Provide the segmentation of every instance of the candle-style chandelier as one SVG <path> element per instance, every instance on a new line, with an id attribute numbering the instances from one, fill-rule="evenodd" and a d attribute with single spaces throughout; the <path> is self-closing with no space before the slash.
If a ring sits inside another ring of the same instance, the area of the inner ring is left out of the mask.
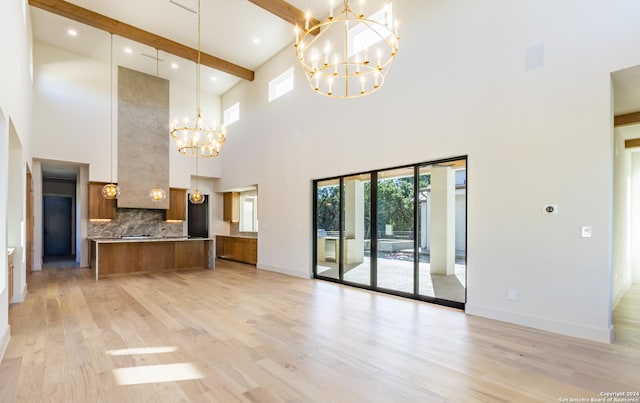
<path id="1" fill-rule="evenodd" d="M 172 122 L 171 126 L 170 135 L 176 142 L 179 152 L 184 155 L 204 157 L 215 157 L 219 155 L 221 147 L 226 138 L 226 130 L 223 128 L 219 131 L 207 126 L 201 115 L 200 90 L 200 61 L 201 57 L 200 42 L 200 0 L 197 1 L 197 51 L 196 74 L 196 117 L 190 120 L 186 120 L 183 126 L 178 126 L 178 122 Z"/>
<path id="2" fill-rule="evenodd" d="M 334 4 L 332 0 L 330 6 L 330 14 L 326 20 L 310 27 L 310 13 L 306 15 L 304 30 L 296 25 L 296 37 L 295 46 L 297 57 L 313 90 L 322 95 L 337 98 L 353 98 L 370 94 L 380 89 L 391 64 L 398 52 L 399 39 L 396 22 L 390 21 L 393 19 L 391 5 L 387 3 L 381 11 L 368 17 L 364 16 L 364 0 L 360 0 L 358 14 L 352 10 L 348 0 L 344 0 L 344 5 L 341 12 L 334 17 Z"/>

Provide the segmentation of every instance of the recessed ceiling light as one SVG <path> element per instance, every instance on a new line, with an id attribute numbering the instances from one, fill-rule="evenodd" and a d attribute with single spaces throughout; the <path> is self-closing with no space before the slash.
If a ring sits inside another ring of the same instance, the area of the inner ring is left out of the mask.
<path id="1" fill-rule="evenodd" d="M 211 80 L 214 81 L 218 80 L 217 79 L 215 76 L 211 76 Z"/>
<path id="2" fill-rule="evenodd" d="M 76 30 L 72 29 L 68 29 L 67 31 L 68 35 L 75 37 L 79 34 L 78 33 Z"/>
<path id="3" fill-rule="evenodd" d="M 171 68 L 176 69 L 178 69 L 179 65 L 178 64 L 174 62 L 175 63 L 171 63 Z"/>
<path id="4" fill-rule="evenodd" d="M 124 52 L 128 54 L 132 54 L 133 52 L 131 48 L 127 47 L 125 47 L 124 50 Z"/>
<path id="5" fill-rule="evenodd" d="M 259 44 L 260 42 L 260 38 L 256 37 L 254 38 L 253 39 L 253 43 L 255 44 Z"/>

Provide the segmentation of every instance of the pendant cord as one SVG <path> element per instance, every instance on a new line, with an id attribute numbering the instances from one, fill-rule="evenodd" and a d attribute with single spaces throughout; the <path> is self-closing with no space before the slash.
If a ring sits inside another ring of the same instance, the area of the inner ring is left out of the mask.
<path id="1" fill-rule="evenodd" d="M 113 65 L 113 35 L 111 32 L 110 37 L 110 183 L 113 183 Z"/>
<path id="2" fill-rule="evenodd" d="M 160 164 L 158 164 L 156 168 L 156 189 L 160 189 L 159 183 L 160 181 Z M 159 78 L 159 51 L 156 47 L 156 77 Z"/>
<path id="3" fill-rule="evenodd" d="M 198 0 L 197 15 L 197 54 L 196 77 L 196 104 L 197 114 L 199 115 L 201 114 L 200 99 L 200 66 L 201 56 L 200 45 L 201 47 L 200 40 L 200 34 L 201 36 L 200 29 L 201 31 L 200 24 L 200 0 Z"/>

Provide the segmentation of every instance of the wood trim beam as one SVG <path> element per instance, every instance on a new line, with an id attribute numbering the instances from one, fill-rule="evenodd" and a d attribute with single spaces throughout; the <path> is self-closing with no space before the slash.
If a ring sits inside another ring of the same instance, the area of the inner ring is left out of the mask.
<path id="1" fill-rule="evenodd" d="M 637 139 L 631 139 L 625 140 L 625 148 L 631 148 L 640 147 L 640 138 L 635 138 Z"/>
<path id="2" fill-rule="evenodd" d="M 635 112 L 626 114 L 620 115 L 618 115 L 614 117 L 614 127 L 618 127 L 630 125 L 640 123 L 640 112 Z"/>
<path id="3" fill-rule="evenodd" d="M 113 34 L 138 42 L 197 63 L 197 50 L 168 39 L 111 18 L 62 0 L 29 0 L 30 5 Z M 211 55 L 201 52 L 201 64 L 224 72 L 249 81 L 254 81 L 254 72 L 243 67 Z"/>
<path id="4" fill-rule="evenodd" d="M 288 3 L 282 0 L 250 0 L 248 1 L 279 17 L 293 25 L 297 25 L 300 29 L 304 28 L 306 16 L 304 12 L 300 10 Z M 311 27 L 320 23 L 320 21 L 314 18 L 311 18 L 309 23 Z M 311 32 L 312 35 L 316 35 L 319 33 L 319 29 Z"/>

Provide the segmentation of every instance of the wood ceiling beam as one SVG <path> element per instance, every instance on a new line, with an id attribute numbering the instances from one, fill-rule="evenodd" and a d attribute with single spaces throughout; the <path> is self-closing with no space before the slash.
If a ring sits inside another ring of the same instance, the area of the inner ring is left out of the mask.
<path id="1" fill-rule="evenodd" d="M 168 39 L 111 18 L 62 0 L 29 0 L 30 5 L 113 34 L 120 36 L 197 63 L 197 50 Z M 224 72 L 249 81 L 254 81 L 254 72 L 243 67 L 214 56 L 201 52 L 201 64 Z"/>
<path id="2" fill-rule="evenodd" d="M 302 29 L 305 25 L 306 13 L 300 10 L 283 0 L 250 0 L 248 1 L 279 17 L 293 25 L 296 25 Z M 309 25 L 311 27 L 320 23 L 320 21 L 314 18 L 310 18 Z M 311 32 L 312 35 L 317 35 L 319 32 L 319 28 Z"/>
<path id="3" fill-rule="evenodd" d="M 631 139 L 625 140 L 625 148 L 633 148 L 640 147 L 640 138 L 635 138 L 637 139 Z"/>
<path id="4" fill-rule="evenodd" d="M 640 112 L 635 112 L 626 114 L 620 115 L 618 115 L 614 117 L 614 127 L 618 127 L 630 125 L 640 123 Z"/>

